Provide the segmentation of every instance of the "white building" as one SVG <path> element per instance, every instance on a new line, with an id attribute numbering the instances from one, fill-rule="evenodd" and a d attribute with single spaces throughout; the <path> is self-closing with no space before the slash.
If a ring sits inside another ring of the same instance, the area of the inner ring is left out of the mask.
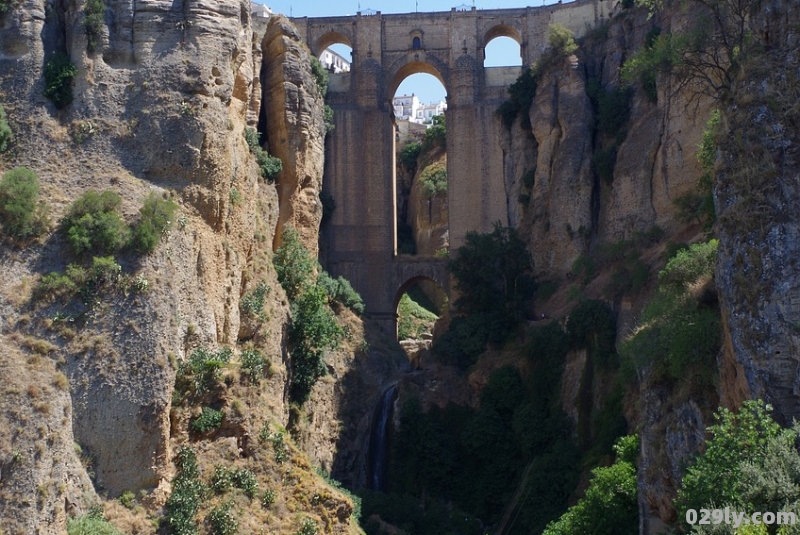
<path id="1" fill-rule="evenodd" d="M 432 117 L 443 114 L 447 108 L 446 101 L 434 102 L 427 104 L 422 104 L 416 95 L 411 95 L 406 95 L 398 96 L 393 99 L 394 113 L 396 120 L 428 125 L 432 124 Z"/>
<path id="2" fill-rule="evenodd" d="M 396 121 L 397 120 L 416 122 L 412 120 L 415 119 L 421 103 L 415 94 L 409 95 L 395 96 L 393 100 L 394 113 Z"/>
<path id="3" fill-rule="evenodd" d="M 323 66 L 330 72 L 335 73 L 350 72 L 350 61 L 331 49 L 325 49 L 319 59 Z"/>
<path id="4" fill-rule="evenodd" d="M 439 101 L 441 102 L 421 105 L 417 111 L 414 121 L 420 124 L 425 124 L 427 125 L 432 124 L 432 117 L 439 115 L 443 115 L 448 106 L 445 101 Z"/>
<path id="5" fill-rule="evenodd" d="M 258 3 L 251 1 L 251 13 L 253 17 L 262 18 L 269 18 L 273 13 L 271 9 L 267 6 L 263 4 Z"/>

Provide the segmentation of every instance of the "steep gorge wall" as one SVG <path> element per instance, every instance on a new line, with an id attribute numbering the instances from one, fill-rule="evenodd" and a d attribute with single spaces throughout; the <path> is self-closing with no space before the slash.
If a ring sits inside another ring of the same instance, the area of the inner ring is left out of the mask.
<path id="1" fill-rule="evenodd" d="M 252 33 L 248 1 L 204 3 L 108 0 L 98 52 L 88 55 L 82 2 L 27 0 L 0 17 L 0 97 L 17 140 L 0 171 L 22 164 L 37 172 L 54 222 L 63 214 L 71 201 L 88 189 L 110 189 L 122 195 L 125 218 L 134 219 L 143 198 L 152 191 L 170 195 L 180 204 L 178 221 L 154 254 L 140 259 L 121 258 L 125 271 L 134 270 L 149 281 L 149 291 L 138 295 L 105 295 L 80 328 L 65 330 L 51 321 L 59 305 L 38 303 L 30 297 L 38 276 L 75 261 L 56 232 L 40 244 L 21 250 L 3 249 L 2 272 L 9 274 L 0 284 L 3 344 L 30 355 L 40 345 L 67 379 L 70 396 L 53 398 L 53 412 L 65 414 L 47 431 L 56 444 L 30 461 L 41 472 L 48 463 L 61 467 L 50 476 L 63 481 L 55 485 L 35 475 L 34 486 L 21 484 L 30 470 L 3 471 L 3 533 L 64 533 L 64 513 L 79 514 L 92 503 L 94 494 L 72 441 L 79 444 L 94 476 L 94 487 L 112 497 L 126 491 L 151 490 L 153 503 L 161 504 L 168 493 L 174 447 L 169 414 L 176 367 L 194 348 L 234 344 L 245 339 L 257 344 L 272 362 L 273 376 L 267 388 L 268 409 L 278 422 L 288 423 L 286 330 L 288 308 L 272 267 L 271 252 L 279 219 L 298 226 L 308 247 L 315 249 L 320 211 L 317 198 L 322 172 L 322 101 L 308 69 L 309 58 L 283 19 L 270 24 L 264 44 Z M 73 82 L 74 102 L 59 112 L 43 97 L 43 67 L 55 50 L 68 53 L 78 72 Z M 263 90 L 267 112 L 262 125 L 271 150 L 282 158 L 284 167 L 276 188 L 263 180 L 243 138 L 244 129 L 258 124 Z M 265 307 L 267 320 L 260 330 L 240 313 L 240 299 L 263 281 L 271 288 Z M 308 441 L 329 466 L 335 441 L 327 437 Z M 34 448 L 36 441 L 20 434 L 3 447 L 3 463 L 14 449 Z M 7 360 L 34 378 L 35 360 Z M 48 491 L 46 499 L 37 498 L 37 484 Z M 8 392 L 26 389 L 9 383 Z M 4 395 L 4 407 L 17 398 Z M 24 421 L 12 414 L 12 426 Z M 75 133 L 91 130 L 84 140 Z M 262 90 L 261 71 L 268 73 Z"/>

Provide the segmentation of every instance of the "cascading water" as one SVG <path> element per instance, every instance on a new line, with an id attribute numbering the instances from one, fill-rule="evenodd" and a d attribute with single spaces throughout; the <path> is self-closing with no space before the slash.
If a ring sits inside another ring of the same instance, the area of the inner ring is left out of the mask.
<path id="1" fill-rule="evenodd" d="M 390 429 L 395 401 L 397 397 L 397 385 L 393 384 L 384 391 L 376 408 L 370 435 L 367 479 L 367 487 L 374 490 L 385 490 L 388 465 L 389 449 L 388 436 Z"/>

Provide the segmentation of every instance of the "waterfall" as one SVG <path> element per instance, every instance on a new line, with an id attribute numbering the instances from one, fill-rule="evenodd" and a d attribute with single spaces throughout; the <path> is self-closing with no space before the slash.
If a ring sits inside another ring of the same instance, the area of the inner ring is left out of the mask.
<path id="1" fill-rule="evenodd" d="M 388 466 L 389 448 L 388 438 L 393 414 L 394 403 L 397 397 L 397 385 L 393 384 L 383 392 L 374 414 L 372 427 L 370 433 L 367 481 L 367 487 L 374 490 L 385 490 Z"/>

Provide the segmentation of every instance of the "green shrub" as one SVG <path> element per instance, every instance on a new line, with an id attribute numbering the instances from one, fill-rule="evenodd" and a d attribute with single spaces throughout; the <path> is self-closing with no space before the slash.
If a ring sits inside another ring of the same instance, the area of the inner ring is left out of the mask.
<path id="1" fill-rule="evenodd" d="M 578 46 L 574 39 L 573 34 L 567 27 L 557 23 L 550 26 L 548 36 L 548 43 L 551 50 L 555 55 L 556 58 L 563 58 L 572 55 L 578 50 Z"/>
<path id="2" fill-rule="evenodd" d="M 13 140 L 13 132 L 8 124 L 5 111 L 2 105 L 0 105 L 0 153 L 1 153 L 7 150 Z"/>
<path id="3" fill-rule="evenodd" d="M 321 271 L 316 282 L 323 288 L 330 299 L 339 303 L 349 308 L 358 314 L 363 314 L 365 310 L 365 306 L 362 298 L 355 290 L 347 279 L 341 276 L 335 279 L 330 276 L 327 272 Z"/>
<path id="4" fill-rule="evenodd" d="M 195 451 L 189 447 L 182 447 L 177 454 L 175 462 L 178 471 L 172 482 L 172 492 L 164 507 L 164 513 L 163 522 L 171 535 L 197 535 L 198 531 L 196 516 L 200 506 L 207 493 L 207 489 L 199 479 L 199 473 Z"/>
<path id="5" fill-rule="evenodd" d="M 4 235 L 14 240 L 22 241 L 37 237 L 44 233 L 49 225 L 46 206 L 38 203 L 39 185 L 38 176 L 32 170 L 22 167 L 18 167 L 4 173 L 0 182 L 0 227 Z"/>
<path id="6" fill-rule="evenodd" d="M 447 193 L 447 171 L 446 167 L 439 163 L 433 163 L 425 168 L 420 175 L 420 181 L 424 195 L 431 198 L 441 193 Z"/>
<path id="7" fill-rule="evenodd" d="M 333 108 L 329 105 L 325 103 L 323 110 L 323 119 L 325 135 L 335 129 L 334 116 L 334 112 Z"/>
<path id="8" fill-rule="evenodd" d="M 509 88 L 509 100 L 505 101 L 498 109 L 497 112 L 502 118 L 507 129 L 510 129 L 515 119 L 519 115 L 522 119 L 522 128 L 530 129 L 530 119 L 528 114 L 537 90 L 539 74 L 539 69 L 531 68 L 525 70 L 520 76 Z"/>
<path id="9" fill-rule="evenodd" d="M 663 289 L 686 290 L 692 284 L 702 277 L 713 275 L 717 258 L 718 240 L 713 239 L 708 242 L 693 244 L 689 248 L 678 251 L 659 274 L 659 283 Z"/>
<path id="10" fill-rule="evenodd" d="M 212 509 L 206 518 L 208 524 L 212 535 L 234 535 L 238 529 L 238 521 L 232 512 L 233 506 L 233 502 L 227 502 Z"/>
<path id="11" fill-rule="evenodd" d="M 432 125 L 426 130 L 425 137 L 422 144 L 421 149 L 424 152 L 429 152 L 435 147 L 446 147 L 446 119 L 445 115 L 437 115 L 432 117 Z"/>
<path id="12" fill-rule="evenodd" d="M 328 72 L 317 57 L 311 56 L 311 71 L 317 86 L 322 97 L 324 97 L 327 93 L 329 82 L 329 76 Z"/>
<path id="13" fill-rule="evenodd" d="M 285 441 L 285 433 L 282 431 L 270 432 L 267 424 L 266 423 L 259 434 L 259 440 L 263 442 L 266 441 L 270 442 L 273 448 L 275 461 L 280 465 L 289 459 L 289 451 Z"/>
<path id="14" fill-rule="evenodd" d="M 324 351 L 337 348 L 344 335 L 343 329 L 336 323 L 333 313 L 327 305 L 327 294 L 323 288 L 315 285 L 306 288 L 291 304 L 292 322 L 289 332 L 292 372 L 290 382 L 290 397 L 300 405 L 310 397 L 311 390 L 318 379 L 326 374 L 327 370 L 324 360 Z"/>
<path id="15" fill-rule="evenodd" d="M 164 199 L 154 191 L 145 200 L 139 212 L 141 217 L 133 229 L 131 242 L 136 251 L 142 254 L 149 254 L 154 251 L 164 233 L 168 231 L 174 221 L 178 206 L 173 200 Z"/>
<path id="16" fill-rule="evenodd" d="M 232 353 L 230 349 L 226 348 L 213 352 L 203 348 L 197 348 L 191 354 L 189 358 L 178 367 L 176 378 L 175 392 L 180 395 L 186 395 L 199 396 L 217 387 L 222 374 L 222 369 L 230 360 Z"/>
<path id="17" fill-rule="evenodd" d="M 720 313 L 715 292 L 711 287 L 700 293 L 693 289 L 696 284 L 712 278 L 716 259 L 717 241 L 712 239 L 709 243 L 694 244 L 687 250 L 679 251 L 659 274 L 659 286 L 656 293 L 644 309 L 640 325 L 628 339 L 624 340 L 620 348 L 620 354 L 637 366 L 655 365 L 655 373 L 677 380 L 692 373 L 693 365 L 713 362 L 721 342 Z"/>
<path id="18" fill-rule="evenodd" d="M 681 46 L 674 41 L 671 34 L 661 34 L 660 28 L 654 27 L 647 32 L 645 45 L 623 64 L 621 71 L 621 77 L 624 82 L 630 84 L 638 82 L 642 87 L 651 103 L 657 103 L 657 74 L 669 74 L 681 61 L 679 50 Z"/>
<path id="19" fill-rule="evenodd" d="M 108 256 L 104 257 L 93 257 L 91 266 L 88 272 L 88 277 L 84 286 L 83 290 L 93 295 L 97 290 L 106 285 L 116 285 L 119 281 L 122 274 L 122 268 L 116 261 L 113 256 Z M 81 272 L 75 271 L 76 276 Z"/>
<path id="20" fill-rule="evenodd" d="M 136 502 L 135 495 L 132 491 L 125 491 L 119 496 L 118 500 L 120 504 L 129 509 L 132 509 Z"/>
<path id="21" fill-rule="evenodd" d="M 12 8 L 17 2 L 17 0 L 0 0 L 0 16 L 1 16 Z"/>
<path id="22" fill-rule="evenodd" d="M 282 161 L 280 158 L 272 156 L 264 150 L 257 156 L 258 163 L 261 171 L 262 176 L 266 179 L 268 183 L 273 183 L 283 168 Z"/>
<path id="23" fill-rule="evenodd" d="M 273 260 L 278 280 L 290 300 L 296 299 L 305 286 L 313 283 L 314 279 L 315 263 L 309 252 L 302 244 L 299 236 L 294 229 L 286 227 L 281 235 L 282 241 L 281 245 L 275 252 Z"/>
<path id="24" fill-rule="evenodd" d="M 267 319 L 264 310 L 265 298 L 271 289 L 264 281 L 260 281 L 254 290 L 246 294 L 242 299 L 240 306 L 242 313 L 252 317 L 257 318 L 263 321 Z"/>
<path id="25" fill-rule="evenodd" d="M 232 470 L 232 480 L 234 485 L 243 491 L 248 498 L 253 499 L 257 493 L 258 489 L 258 483 L 255 475 L 251 470 L 240 468 Z"/>
<path id="26" fill-rule="evenodd" d="M 232 471 L 221 465 L 215 465 L 210 485 L 211 489 L 218 494 L 223 494 L 230 490 L 233 486 L 233 480 Z"/>
<path id="27" fill-rule="evenodd" d="M 588 535 L 636 535 L 639 530 L 636 472 L 634 461 L 638 453 L 638 441 L 636 436 L 622 438 L 616 443 L 617 459 L 613 466 L 592 469 L 592 478 L 584 496 L 557 521 L 549 523 L 542 535 L 572 535 L 578 533 Z"/>
<path id="28" fill-rule="evenodd" d="M 94 190 L 89 190 L 73 202 L 68 213 L 62 222 L 68 243 L 76 254 L 98 253 L 108 255 L 121 249 L 128 244 L 130 236 L 130 230 L 123 220 L 119 213 L 121 198 L 118 194 L 110 191 L 98 192 Z"/>
<path id="29" fill-rule="evenodd" d="M 715 415 L 715 424 L 707 428 L 710 437 L 703 452 L 699 454 L 683 476 L 676 503 L 679 521 L 683 524 L 686 509 L 712 508 L 729 504 L 749 511 L 768 510 L 758 508 L 768 496 L 761 496 L 760 503 L 743 499 L 742 470 L 744 464 L 750 462 L 757 464 L 764 461 L 770 440 L 780 437 L 791 445 L 796 437 L 796 432 L 783 430 L 770 416 L 771 407 L 758 400 L 747 400 L 737 413 L 721 407 Z M 794 496 L 799 495 L 795 483 Z M 794 450 L 795 458 L 798 451 Z"/>
<path id="30" fill-rule="evenodd" d="M 400 161 L 403 167 L 413 176 L 416 171 L 418 158 L 421 153 L 422 147 L 421 143 L 412 141 L 404 145 L 400 153 Z"/>
<path id="31" fill-rule="evenodd" d="M 261 504 L 265 509 L 271 507 L 275 503 L 277 496 L 277 492 L 273 489 L 268 489 L 264 491 L 262 497 Z"/>
<path id="32" fill-rule="evenodd" d="M 221 426 L 223 418 L 223 412 L 207 407 L 203 407 L 201 414 L 191 422 L 190 427 L 192 430 L 200 434 L 204 434 L 216 430 Z"/>
<path id="33" fill-rule="evenodd" d="M 89 53 L 95 52 L 100 42 L 102 35 L 104 23 L 104 19 L 106 6 L 103 0 L 87 0 L 84 9 L 85 16 L 84 25 L 87 38 L 87 49 Z"/>
<path id="34" fill-rule="evenodd" d="M 51 100 L 57 109 L 62 109 L 73 101 L 72 82 L 73 77 L 77 75 L 77 69 L 71 62 L 69 56 L 62 52 L 58 52 L 46 63 L 44 72 L 45 80 L 45 85 L 44 96 Z"/>
<path id="35" fill-rule="evenodd" d="M 301 522 L 300 528 L 295 532 L 295 535 L 317 535 L 318 531 L 318 526 L 317 522 L 309 517 L 304 517 Z"/>
<path id="36" fill-rule="evenodd" d="M 255 129 L 248 127 L 244 131 L 244 136 L 249 149 L 251 153 L 255 154 L 261 148 L 260 137 L 260 133 Z"/>
<path id="37" fill-rule="evenodd" d="M 253 385 L 258 385 L 269 369 L 269 361 L 258 351 L 251 349 L 244 349 L 241 354 L 241 368 L 244 374 Z"/>
<path id="38" fill-rule="evenodd" d="M 315 275 L 316 263 L 300 241 L 296 231 L 287 227 L 282 234 L 282 245 L 276 250 L 273 260 L 278 278 L 290 301 L 292 316 L 292 324 L 289 330 L 291 361 L 290 394 L 291 400 L 301 405 L 307 400 L 316 381 L 325 374 L 327 369 L 324 362 L 324 351 L 336 348 L 344 335 L 344 331 L 335 321 L 333 312 L 328 305 L 329 295 L 324 286 L 319 283 Z M 332 281 L 328 275 L 324 280 Z M 337 288 L 341 286 L 337 280 Z"/>
<path id="39" fill-rule="evenodd" d="M 273 183 L 283 168 L 282 161 L 278 158 L 272 156 L 261 147 L 260 139 L 260 135 L 255 129 L 249 128 L 244 129 L 244 136 L 250 152 L 256 157 L 261 175 L 268 183 Z"/>
<path id="40" fill-rule="evenodd" d="M 76 518 L 67 520 L 67 535 L 122 535 L 122 532 L 101 517 L 94 516 L 88 514 Z"/>
<path id="41" fill-rule="evenodd" d="M 67 299 L 72 297 L 76 292 L 82 288 L 89 278 L 89 274 L 86 269 L 77 264 L 69 264 L 66 269 L 65 273 L 53 272 L 42 276 L 36 288 L 35 293 L 38 297 L 48 299 Z"/>

